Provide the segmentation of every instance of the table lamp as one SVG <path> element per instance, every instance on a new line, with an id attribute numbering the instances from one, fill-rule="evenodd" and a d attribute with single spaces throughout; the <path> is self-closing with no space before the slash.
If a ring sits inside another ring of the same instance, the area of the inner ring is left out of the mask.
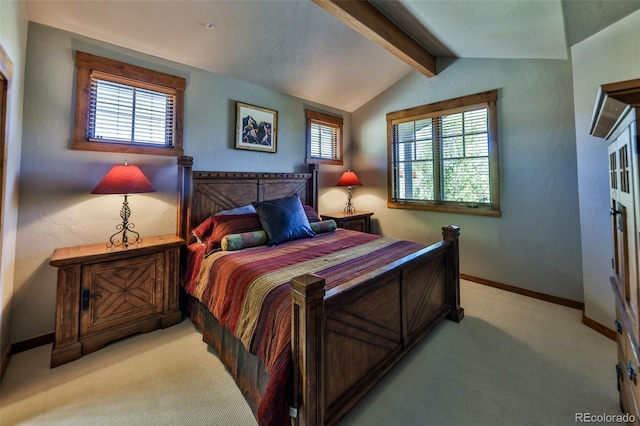
<path id="1" fill-rule="evenodd" d="M 135 224 L 127 222 L 131 214 L 127 199 L 128 195 L 135 193 L 142 193 L 155 192 L 154 188 L 149 181 L 138 167 L 133 165 L 129 165 L 125 159 L 124 165 L 115 165 L 91 192 L 93 194 L 120 194 L 124 196 L 124 202 L 120 213 L 123 223 L 116 226 L 117 232 L 111 236 L 107 247 L 122 246 L 127 247 L 131 243 L 141 243 L 140 234 L 133 230 Z M 135 234 L 135 239 L 131 242 L 129 238 L 129 233 Z M 122 235 L 120 240 L 116 239 L 121 233 Z"/>
<path id="2" fill-rule="evenodd" d="M 347 186 L 348 190 L 348 201 L 347 205 L 344 210 L 344 214 L 355 214 L 356 210 L 351 201 L 352 197 L 352 190 L 354 186 L 362 186 L 362 184 L 354 172 L 349 170 L 344 172 L 338 182 L 336 186 Z"/>

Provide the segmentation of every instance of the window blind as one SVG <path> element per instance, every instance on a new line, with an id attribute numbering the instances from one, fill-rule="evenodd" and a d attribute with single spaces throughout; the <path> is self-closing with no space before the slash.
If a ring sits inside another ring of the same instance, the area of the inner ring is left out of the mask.
<path id="1" fill-rule="evenodd" d="M 156 146 L 173 146 L 175 106 L 175 96 L 169 94 L 98 78 L 92 75 L 88 123 L 88 139 L 94 141 L 109 141 L 148 144 Z"/>
<path id="2" fill-rule="evenodd" d="M 436 115 L 411 121 L 392 123 L 391 132 L 391 183 L 393 194 L 393 201 L 405 202 L 422 201 L 486 204 L 491 203 L 491 193 L 489 159 L 488 108 L 482 107 L 444 115 Z"/>
<path id="3" fill-rule="evenodd" d="M 339 160 L 340 158 L 340 135 L 339 128 L 337 127 L 315 121 L 311 121 L 310 126 L 310 154 L 312 158 L 322 159 Z"/>
<path id="4" fill-rule="evenodd" d="M 441 200 L 450 201 L 469 203 L 490 203 L 490 194 L 488 131 L 487 109 L 483 108 L 444 116 L 440 117 L 441 127 L 441 171 L 442 177 Z"/>
<path id="5" fill-rule="evenodd" d="M 434 161 L 433 138 L 433 122 L 431 118 L 401 123 L 393 126 L 392 154 L 395 158 L 393 162 L 395 165 L 393 185 L 398 199 L 407 200 L 434 200 Z"/>

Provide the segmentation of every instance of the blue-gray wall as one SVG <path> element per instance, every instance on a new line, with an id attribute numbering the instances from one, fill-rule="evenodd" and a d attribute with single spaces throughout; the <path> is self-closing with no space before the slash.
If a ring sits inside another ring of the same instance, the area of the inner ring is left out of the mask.
<path id="1" fill-rule="evenodd" d="M 194 170 L 249 171 L 305 171 L 305 108 L 309 107 L 344 116 L 347 150 L 351 131 L 350 114 L 289 96 L 248 83 L 146 55 L 34 23 L 29 23 L 24 101 L 24 117 L 16 271 L 13 307 L 12 341 L 20 341 L 51 332 L 54 328 L 56 270 L 47 264 L 54 248 L 107 241 L 118 223 L 122 197 L 115 195 L 91 195 L 90 192 L 111 167 L 126 160 L 141 167 L 159 192 L 130 196 L 131 219 L 142 236 L 175 232 L 177 188 L 176 158 L 166 157 L 73 151 L 68 149 L 73 126 L 74 84 L 74 51 L 78 50 L 184 77 L 188 84 L 185 97 L 184 130 L 185 155 L 194 156 Z M 278 110 L 277 153 L 273 154 L 234 149 L 236 101 Z"/>
<path id="2" fill-rule="evenodd" d="M 608 326 L 612 308 L 608 287 L 594 270 L 592 260 L 610 257 L 593 228 L 581 229 L 579 219 L 598 222 L 590 212 L 603 189 L 598 180 L 606 179 L 606 160 L 588 139 L 584 149 L 575 142 L 583 143 L 582 127 L 588 120 L 595 86 L 620 77 L 602 70 L 595 83 L 588 68 L 617 60 L 627 51 L 609 47 L 608 34 L 638 52 L 633 36 L 639 16 L 637 12 L 590 39 L 572 53 L 581 61 L 579 68 L 569 60 L 492 60 L 468 59 L 439 63 L 440 75 L 430 79 L 414 72 L 350 115 L 240 81 L 149 56 L 32 23 L 29 27 L 26 59 L 19 218 L 18 223 L 11 341 L 16 342 L 51 332 L 54 327 L 55 269 L 47 265 L 54 248 L 105 241 L 117 224 L 121 199 L 117 196 L 100 196 L 88 194 L 110 167 L 125 160 L 123 155 L 68 150 L 73 123 L 74 81 L 73 50 L 80 50 L 186 77 L 188 84 L 185 107 L 185 153 L 195 157 L 195 170 L 304 171 L 305 107 L 312 106 L 326 112 L 345 115 L 345 167 L 322 167 L 320 212 L 340 210 L 347 198 L 344 189 L 334 187 L 341 170 L 351 167 L 365 184 L 353 191 L 356 208 L 375 212 L 373 229 L 387 236 L 430 243 L 439 239 L 441 226 L 451 223 L 461 226 L 461 268 L 463 273 L 585 303 L 588 315 Z M 498 132 L 502 218 L 387 209 L 387 150 L 385 113 L 393 111 L 498 88 Z M 131 197 L 132 221 L 143 235 L 175 232 L 176 169 L 174 158 L 127 155 L 128 162 L 140 165 L 159 192 Z M 278 110 L 279 115 L 278 154 L 233 150 L 235 100 Z M 20 33 L 9 34 L 10 46 L 15 41 L 19 55 Z M 581 173 L 589 173 L 578 191 L 578 160 Z M 636 62 L 631 62 L 632 72 L 638 78 Z M 3 317 L 3 336 L 7 328 Z"/>
<path id="3" fill-rule="evenodd" d="M 378 227 L 385 235 L 428 243 L 437 239 L 442 226 L 453 222 L 461 227 L 461 272 L 470 275 L 576 301 L 583 301 L 577 178 L 576 165 L 571 61 L 565 60 L 505 60 L 459 59 L 450 63 L 440 62 L 438 76 L 428 79 L 416 71 L 353 113 L 353 147 L 355 154 L 353 167 L 367 182 L 367 188 L 359 188 L 354 201 L 360 207 L 374 211 Z M 385 115 L 390 112 L 498 88 L 498 129 L 501 218 L 432 212 L 387 209 L 387 135 Z"/>

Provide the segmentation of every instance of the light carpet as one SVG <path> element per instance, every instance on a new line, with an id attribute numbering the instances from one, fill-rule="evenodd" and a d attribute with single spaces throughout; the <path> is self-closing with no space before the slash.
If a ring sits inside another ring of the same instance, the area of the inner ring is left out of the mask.
<path id="1" fill-rule="evenodd" d="M 580 311 L 469 282 L 461 281 L 461 301 L 466 317 L 460 324 L 444 321 L 381 381 L 379 385 L 346 416 L 343 425 L 575 425 L 576 413 L 619 414 L 615 369 L 616 343 L 582 324 Z M 0 387 L 0 425 L 254 425 L 255 419 L 233 381 L 216 356 L 201 340 L 201 335 L 187 318 L 177 326 L 123 339 L 71 363 L 49 369 L 51 344 L 13 356 Z"/>

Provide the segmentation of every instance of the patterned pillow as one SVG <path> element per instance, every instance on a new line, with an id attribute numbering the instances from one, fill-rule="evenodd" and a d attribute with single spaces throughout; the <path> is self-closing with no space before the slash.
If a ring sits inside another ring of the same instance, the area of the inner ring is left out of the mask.
<path id="1" fill-rule="evenodd" d="M 268 239 L 267 243 L 271 246 L 301 238 L 309 238 L 315 235 L 311 229 L 310 225 L 299 198 L 296 194 L 295 196 L 260 202 L 254 204 L 262 227 L 267 233 Z"/>
<path id="2" fill-rule="evenodd" d="M 262 230 L 258 231 L 227 235 L 221 239 L 221 250 L 226 251 L 235 251 L 258 246 L 265 245 L 268 239 L 266 232 Z M 310 226 L 315 235 L 334 231 L 337 229 L 337 223 L 333 220 L 328 220 L 309 223 Z"/>
<path id="3" fill-rule="evenodd" d="M 235 251 L 267 244 L 267 233 L 263 230 L 250 232 L 237 234 L 231 234 L 224 237 L 221 241 L 221 249 L 224 251 Z"/>
<path id="4" fill-rule="evenodd" d="M 204 244 L 213 231 L 214 225 L 214 216 L 210 216 L 201 223 L 191 231 L 193 236 L 195 237 L 197 241 Z"/>
<path id="5" fill-rule="evenodd" d="M 251 204 L 246 205 L 230 209 L 220 211 L 214 214 L 213 214 L 192 230 L 192 235 L 201 243 L 206 243 L 213 231 L 216 221 L 213 219 L 217 216 L 226 215 L 236 215 L 256 213 L 254 206 Z"/>
<path id="6" fill-rule="evenodd" d="M 327 220 L 325 221 L 321 221 L 310 223 L 310 226 L 312 230 L 316 235 L 329 232 L 335 231 L 337 228 L 337 223 L 333 220 Z"/>
<path id="7" fill-rule="evenodd" d="M 248 213 L 250 214 L 234 215 L 228 215 L 214 216 L 212 221 L 213 225 L 212 231 L 206 242 L 206 254 L 220 248 L 221 241 L 226 235 L 257 231 L 262 229 L 259 217 L 256 213 Z"/>

